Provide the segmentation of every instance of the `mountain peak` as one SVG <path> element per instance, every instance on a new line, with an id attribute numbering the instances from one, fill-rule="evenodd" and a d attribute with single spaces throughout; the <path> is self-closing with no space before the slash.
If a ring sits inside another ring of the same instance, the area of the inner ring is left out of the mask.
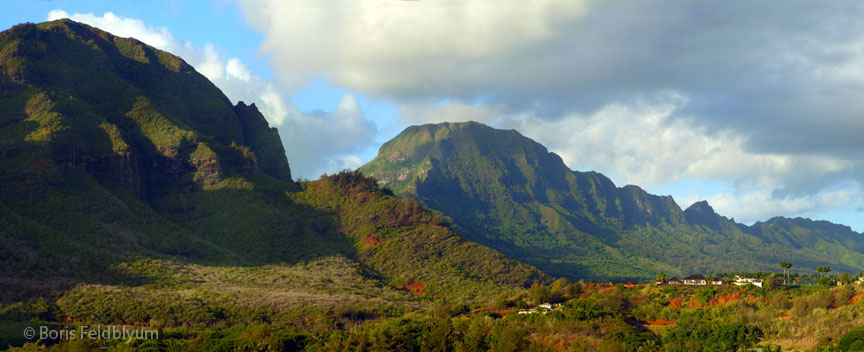
<path id="1" fill-rule="evenodd" d="M 591 250 L 586 242 L 598 251 L 607 251 L 604 246 L 619 240 L 621 230 L 638 226 L 654 226 L 684 223 L 684 215 L 672 198 L 653 195 L 634 185 L 619 188 L 608 178 L 598 172 L 579 172 L 569 169 L 560 157 L 542 145 L 514 130 L 502 130 L 469 120 L 461 123 L 443 123 L 411 126 L 380 148 L 378 157 L 360 169 L 364 173 L 375 178 L 398 194 L 412 196 L 431 208 L 447 214 L 474 236 L 474 240 L 491 246 L 537 266 L 552 274 L 575 277 L 577 273 L 591 275 L 584 267 L 566 259 L 557 263 L 537 261 L 532 259 L 548 257 L 550 253 L 526 255 L 526 243 L 547 241 L 552 236 L 574 241 L 567 257 L 576 256 L 579 251 Z M 525 226 L 534 229 L 523 233 Z"/>
<path id="2" fill-rule="evenodd" d="M 694 203 L 685 210 L 684 213 L 686 220 L 689 224 L 696 225 L 703 225 L 712 228 L 717 229 L 724 218 L 716 213 L 707 201 L 703 200 Z"/>
<path id="3" fill-rule="evenodd" d="M 709 204 L 706 200 L 701 200 L 703 201 L 698 201 L 694 203 L 685 210 L 685 212 L 708 214 L 709 215 L 714 215 L 716 214 L 713 208 Z"/>

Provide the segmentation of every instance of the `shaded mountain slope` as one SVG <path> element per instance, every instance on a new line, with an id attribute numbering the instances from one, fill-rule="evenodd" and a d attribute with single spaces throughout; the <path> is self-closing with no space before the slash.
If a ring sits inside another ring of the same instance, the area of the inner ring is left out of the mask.
<path id="1" fill-rule="evenodd" d="M 540 268 L 551 275 L 600 279 L 628 279 L 649 278 L 661 271 L 681 274 L 700 271 L 767 270 L 775 267 L 777 262 L 795 259 L 806 269 L 822 264 L 858 271 L 864 262 L 859 246 L 861 235 L 847 230 L 810 231 L 811 224 L 796 222 L 799 229 L 786 234 L 777 231 L 783 226 L 756 224 L 753 228 L 738 224 L 715 213 L 707 203 L 699 202 L 683 211 L 671 197 L 651 195 L 633 184 L 618 188 L 609 178 L 595 172 L 578 172 L 570 170 L 557 155 L 515 131 L 498 130 L 475 122 L 412 126 L 382 146 L 377 157 L 359 170 L 374 177 L 397 194 L 411 197 L 449 217 L 473 239 Z M 810 246 L 794 245 L 789 239 L 805 235 Z"/>
<path id="2" fill-rule="evenodd" d="M 524 286 L 536 278 L 546 279 L 534 268 L 515 262 L 486 247 L 470 243 L 444 228 L 431 229 L 428 215 L 406 224 L 390 224 L 388 228 L 401 247 L 394 254 L 371 255 L 355 237 L 356 228 L 343 226 L 361 209 L 365 216 L 386 219 L 397 199 L 370 189 L 364 192 L 375 195 L 369 207 L 346 212 L 339 206 L 350 203 L 353 195 L 329 192 L 319 193 L 293 181 L 278 132 L 269 126 L 254 104 L 232 104 L 220 90 L 181 59 L 130 38 L 123 38 L 67 19 L 38 24 L 21 24 L 0 34 L 0 211 L 0 290 L 5 301 L 29 297 L 35 292 L 61 290 L 78 285 L 122 285 L 159 284 L 168 276 L 139 277 L 168 261 L 181 266 L 202 265 L 224 269 L 237 266 L 297 265 L 326 258 L 343 258 L 363 268 L 357 272 L 369 281 L 355 290 L 394 290 L 408 278 L 428 281 L 430 292 L 472 300 L 484 300 L 483 292 Z M 131 263 L 145 263 L 140 271 L 120 270 Z M 428 236 L 442 238 L 427 250 Z M 388 236 L 382 237 L 384 247 L 391 247 Z M 466 249 L 473 256 L 455 255 Z M 415 214 L 427 212 L 415 206 Z M 446 284 L 451 279 L 460 287 Z"/>

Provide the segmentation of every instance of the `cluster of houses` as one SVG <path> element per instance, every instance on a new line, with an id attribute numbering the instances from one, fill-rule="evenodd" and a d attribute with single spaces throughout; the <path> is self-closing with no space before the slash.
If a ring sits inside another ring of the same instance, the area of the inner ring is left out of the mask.
<path id="1" fill-rule="evenodd" d="M 717 279 L 709 279 L 702 275 L 691 275 L 682 279 L 675 277 L 665 280 L 657 281 L 656 285 L 688 285 L 693 286 L 716 285 L 721 285 L 725 283 L 721 280 Z M 760 279 L 735 276 L 733 281 L 731 283 L 738 286 L 751 285 L 762 287 L 764 281 Z"/>

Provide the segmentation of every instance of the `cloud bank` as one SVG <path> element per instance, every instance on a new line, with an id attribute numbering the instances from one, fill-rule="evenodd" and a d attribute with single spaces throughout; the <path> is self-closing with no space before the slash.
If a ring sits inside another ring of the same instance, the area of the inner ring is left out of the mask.
<path id="1" fill-rule="evenodd" d="M 864 21 L 864 5 L 855 1 L 838 1 L 815 6 L 805 1 L 691 1 L 683 0 L 494 2 L 482 0 L 447 1 L 241 0 L 250 24 L 266 36 L 262 51 L 272 55 L 279 82 L 294 86 L 311 77 L 324 77 L 333 84 L 394 102 L 400 106 L 400 118 L 405 124 L 474 120 L 517 129 L 561 154 L 571 167 L 594 169 L 614 175 L 618 182 L 645 185 L 670 185 L 688 178 L 729 184 L 732 191 L 711 196 L 720 211 L 751 222 L 774 210 L 777 215 L 794 215 L 851 204 L 864 204 L 860 181 L 864 178 L 864 99 Z M 846 196 L 832 197 L 840 186 Z"/>

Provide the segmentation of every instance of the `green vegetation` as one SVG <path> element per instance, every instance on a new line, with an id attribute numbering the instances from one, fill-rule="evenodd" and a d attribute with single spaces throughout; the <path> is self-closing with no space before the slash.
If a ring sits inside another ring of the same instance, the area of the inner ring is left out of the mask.
<path id="1" fill-rule="evenodd" d="M 781 261 L 794 257 L 800 270 L 813 273 L 817 266 L 831 265 L 843 271 L 857 271 L 864 268 L 864 247 L 861 235 L 844 226 L 804 219 L 776 218 L 748 227 L 716 214 L 706 202 L 699 202 L 682 211 L 671 197 L 652 195 L 635 186 L 616 187 L 607 177 L 595 172 L 575 172 L 569 169 L 557 155 L 515 131 L 497 130 L 475 122 L 412 126 L 382 146 L 377 157 L 359 170 L 374 177 L 397 194 L 413 198 L 452 220 L 454 228 L 470 239 L 494 248 L 511 257 L 532 265 L 553 276 L 622 281 L 651 279 L 660 271 L 676 276 L 699 272 L 772 270 Z"/>
<path id="2" fill-rule="evenodd" d="M 159 340 L 103 341 L 73 340 L 57 344 L 28 344 L 25 349 L 65 350 L 71 348 L 120 350 L 143 349 L 209 351 L 213 350 L 266 351 L 298 350 L 311 351 L 732 351 L 755 348 L 771 351 L 854 351 L 864 344 L 864 307 L 858 300 L 864 293 L 862 287 L 787 286 L 777 289 L 730 286 L 694 286 L 616 285 L 558 280 L 550 286 L 535 284 L 531 288 L 504 293 L 485 304 L 454 304 L 442 299 L 432 301 L 412 298 L 406 293 L 364 281 L 358 267 L 346 259 L 332 258 L 300 265 L 253 268 L 216 268 L 162 261 L 139 261 L 119 268 L 163 281 L 146 289 L 98 287 L 83 287 L 67 292 L 54 307 L 39 301 L 0 307 L 0 318 L 36 315 L 39 319 L 19 326 L 33 325 L 53 316 L 67 317 L 65 325 L 96 324 L 131 324 L 160 330 Z M 365 297 L 339 295 L 352 289 L 371 294 Z M 333 280 L 319 280 L 321 267 L 331 271 Z"/>
<path id="3" fill-rule="evenodd" d="M 514 131 L 497 131 L 475 124 L 414 127 L 382 148 L 382 156 L 363 170 L 378 169 L 389 189 L 359 172 L 346 171 L 310 182 L 293 183 L 281 140 L 254 105 L 232 104 L 219 90 L 179 58 L 135 41 L 67 20 L 20 25 L 0 34 L 0 347 L 22 350 L 279 351 L 547 351 L 651 351 L 734 350 L 761 347 L 771 350 L 854 350 L 863 347 L 861 289 L 851 284 L 836 288 L 830 284 L 854 281 L 848 269 L 862 267 L 860 244 L 850 229 L 824 222 L 780 218 L 745 228 L 715 214 L 705 203 L 682 211 L 667 197 L 654 197 L 633 186 L 618 188 L 600 174 L 568 171 L 559 158 Z M 780 283 L 776 274 L 746 274 L 765 279 L 765 288 L 728 286 L 692 287 L 604 284 L 553 278 L 513 257 L 565 276 L 640 278 L 657 275 L 659 282 L 687 270 L 708 272 L 775 269 L 776 263 L 795 258 L 796 273 L 789 262 L 781 263 L 788 286 Z M 42 325 L 56 329 L 98 326 L 156 330 L 160 339 L 34 341 L 23 338 L 23 328 Z"/>
<path id="4" fill-rule="evenodd" d="M 320 180 L 302 185 L 305 191 L 291 194 L 296 203 L 333 211 L 339 219 L 339 230 L 354 241 L 358 259 L 391 278 L 391 285 L 398 286 L 419 282 L 428 295 L 446 295 L 452 299 L 463 300 L 479 297 L 490 297 L 504 290 L 526 287 L 535 280 L 547 280 L 546 276 L 529 267 L 488 248 L 466 240 L 451 231 L 447 222 L 439 216 L 431 213 L 414 200 L 393 197 L 380 190 L 374 179 L 367 178 L 358 172 L 343 172 L 336 175 L 324 177 Z"/>

